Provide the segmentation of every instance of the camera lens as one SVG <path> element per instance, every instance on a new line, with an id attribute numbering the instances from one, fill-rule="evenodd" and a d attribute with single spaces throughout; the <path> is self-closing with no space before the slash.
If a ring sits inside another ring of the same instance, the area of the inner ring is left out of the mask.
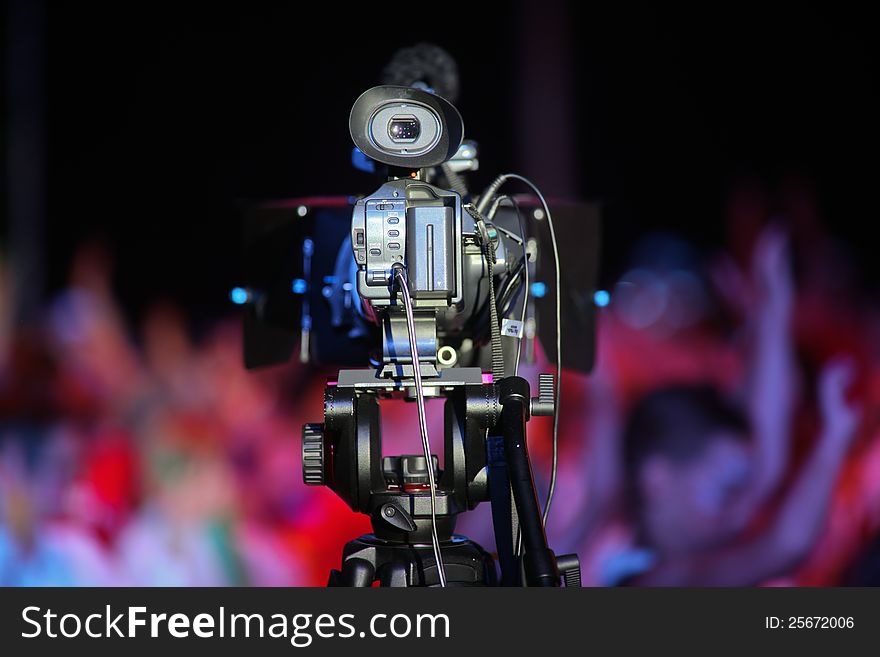
<path id="1" fill-rule="evenodd" d="M 408 141 L 417 139 L 421 132 L 421 126 L 419 121 L 413 117 L 393 117 L 389 123 L 388 128 L 388 133 L 393 141 Z"/>

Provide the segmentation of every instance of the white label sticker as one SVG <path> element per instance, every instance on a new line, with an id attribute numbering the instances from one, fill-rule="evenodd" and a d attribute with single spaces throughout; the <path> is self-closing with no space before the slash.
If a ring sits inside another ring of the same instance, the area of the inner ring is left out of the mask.
<path id="1" fill-rule="evenodd" d="M 501 331 L 502 335 L 517 338 L 522 338 L 523 334 L 523 323 L 517 320 L 505 319 L 502 320 Z"/>

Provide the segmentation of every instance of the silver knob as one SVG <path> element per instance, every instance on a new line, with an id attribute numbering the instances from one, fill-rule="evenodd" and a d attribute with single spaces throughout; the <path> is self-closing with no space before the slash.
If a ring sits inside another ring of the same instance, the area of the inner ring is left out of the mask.
<path id="1" fill-rule="evenodd" d="M 553 374 L 540 374 L 539 379 L 538 396 L 531 399 L 530 410 L 531 415 L 536 416 L 553 416 L 555 409 L 555 383 Z"/>

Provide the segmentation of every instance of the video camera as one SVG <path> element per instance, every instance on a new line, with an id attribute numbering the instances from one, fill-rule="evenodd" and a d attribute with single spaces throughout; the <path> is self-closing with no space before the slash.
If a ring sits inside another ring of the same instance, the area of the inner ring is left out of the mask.
<path id="1" fill-rule="evenodd" d="M 555 482 L 558 393 L 551 374 L 541 374 L 538 397 L 531 398 L 528 383 L 517 375 L 524 341 L 552 333 L 556 340 L 541 340 L 557 367 L 556 381 L 563 365 L 585 370 L 592 366 L 593 303 L 598 232 L 597 217 L 580 206 L 564 205 L 566 215 L 586 217 L 574 230 L 582 247 L 575 270 L 585 275 L 576 285 L 563 286 L 557 236 L 547 201 L 529 180 L 513 174 L 498 177 L 474 203 L 460 172 L 476 167 L 476 144 L 463 141 L 464 124 L 453 104 L 427 90 L 387 84 L 365 91 L 353 105 L 348 126 L 358 153 L 388 177 L 375 193 L 355 200 L 317 199 L 263 205 L 251 211 L 247 224 L 249 281 L 238 293 L 245 306 L 245 363 L 250 367 L 280 362 L 292 356 L 298 342 L 301 361 L 370 366 L 343 370 L 325 388 L 324 423 L 303 426 L 303 477 L 306 484 L 328 486 L 355 510 L 370 515 L 374 533 L 350 542 L 343 551 L 343 567 L 331 574 L 330 585 L 364 586 L 476 585 L 498 584 L 494 560 L 477 544 L 453 533 L 456 515 L 490 499 L 502 585 L 579 585 L 577 556 L 558 557 L 548 548 L 544 528 Z M 423 454 L 382 456 L 378 400 L 401 397 L 418 405 Z M 543 518 L 535 490 L 524 427 L 532 415 L 554 415 L 554 468 Z M 433 397 L 446 399 L 443 461 L 429 451 L 424 400 Z M 533 197 L 500 196 L 499 189 L 513 180 L 532 188 Z M 565 358 L 561 334 L 571 324 L 581 333 Z M 535 235 L 549 232 L 553 258 L 546 256 Z M 556 294 L 552 302 L 545 290 L 550 280 Z M 526 213 L 536 228 L 527 229 Z"/>

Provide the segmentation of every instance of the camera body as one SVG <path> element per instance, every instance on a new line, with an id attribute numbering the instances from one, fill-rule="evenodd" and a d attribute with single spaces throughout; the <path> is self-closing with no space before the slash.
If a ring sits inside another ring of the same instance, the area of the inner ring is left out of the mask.
<path id="1" fill-rule="evenodd" d="M 356 287 L 366 317 L 383 329 L 380 376 L 402 377 L 412 375 L 412 357 L 399 290 L 393 283 L 395 267 L 404 267 L 413 304 L 417 334 L 418 358 L 425 376 L 436 376 L 439 367 L 458 364 L 469 318 L 487 299 L 486 286 L 479 283 L 489 275 L 473 216 L 464 210 L 461 194 L 428 183 L 423 177 L 425 170 L 443 164 L 457 153 L 462 143 L 464 126 L 458 111 L 444 99 L 416 88 L 382 86 L 362 93 L 351 110 L 349 130 L 356 145 L 369 157 L 389 167 L 390 179 L 372 194 L 357 201 L 353 210 L 350 235 L 353 257 L 357 266 Z M 493 243 L 496 276 L 505 264 L 505 246 L 500 238 Z"/>
<path id="2" fill-rule="evenodd" d="M 411 355 L 399 289 L 393 285 L 394 266 L 405 266 L 418 336 L 418 356 L 425 376 L 434 376 L 439 367 L 446 367 L 469 361 L 473 351 L 472 317 L 488 300 L 488 291 L 484 281 L 489 274 L 484 251 L 480 244 L 474 218 L 463 209 L 460 195 L 416 179 L 403 178 L 387 182 L 371 195 L 357 201 L 353 210 L 351 226 L 351 246 L 357 268 L 356 288 L 365 318 L 382 328 L 381 376 L 411 376 Z M 496 275 L 507 271 L 509 246 L 500 239 L 493 244 Z"/>
<path id="3" fill-rule="evenodd" d="M 457 193 L 441 189 L 417 180 L 401 179 L 388 182 L 373 194 L 356 202 L 352 217 L 351 241 L 354 258 L 358 266 L 357 289 L 360 296 L 374 308 L 386 307 L 394 304 L 394 296 L 390 291 L 394 265 L 399 263 L 406 267 L 410 289 L 417 308 L 444 308 L 451 305 L 460 306 L 462 299 L 463 227 L 461 199 Z"/>

